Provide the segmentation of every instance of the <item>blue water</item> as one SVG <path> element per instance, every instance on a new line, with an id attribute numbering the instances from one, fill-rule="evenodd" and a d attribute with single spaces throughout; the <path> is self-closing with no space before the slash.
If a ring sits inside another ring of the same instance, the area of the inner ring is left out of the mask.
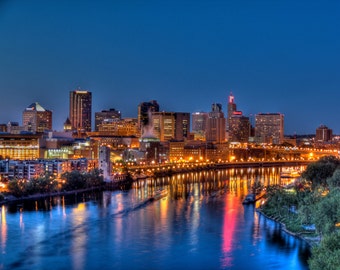
<path id="1" fill-rule="evenodd" d="M 147 200 L 155 190 L 146 183 L 127 191 L 106 191 L 101 193 L 81 194 L 32 202 L 26 202 L 22 205 L 1 206 L 0 269 L 248 269 L 309 269 L 306 262 L 309 252 L 308 246 L 303 242 L 281 231 L 279 225 L 257 213 L 252 205 L 242 206 L 242 195 L 222 185 L 212 190 L 209 183 L 189 183 L 163 186 L 169 191 L 167 197 L 154 201 Z"/>

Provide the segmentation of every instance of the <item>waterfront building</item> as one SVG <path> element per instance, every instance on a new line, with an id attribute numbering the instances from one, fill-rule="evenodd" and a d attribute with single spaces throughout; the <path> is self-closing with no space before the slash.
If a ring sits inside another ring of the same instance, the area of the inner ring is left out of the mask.
<path id="1" fill-rule="evenodd" d="M 284 139 L 284 115 L 280 113 L 260 113 L 255 116 L 255 139 L 257 143 L 266 143 L 279 144 L 283 143 Z"/>
<path id="2" fill-rule="evenodd" d="M 70 104 L 69 119 L 71 123 L 73 131 L 79 135 L 91 131 L 91 127 L 92 103 L 92 93 L 88 91 L 82 90 L 76 90 L 74 91 L 70 91 Z"/>
<path id="3" fill-rule="evenodd" d="M 333 130 L 324 125 L 320 125 L 316 130 L 316 134 L 315 141 L 317 143 L 322 143 L 329 142 L 331 141 L 333 136 Z"/>
<path id="4" fill-rule="evenodd" d="M 226 136 L 226 120 L 222 111 L 222 105 L 217 103 L 213 103 L 215 104 L 212 104 L 212 110 L 213 111 L 209 112 L 206 126 L 206 141 L 209 142 L 214 142 L 218 143 L 225 142 Z"/>
<path id="5" fill-rule="evenodd" d="M 143 102 L 138 105 L 138 126 L 142 135 L 142 136 L 147 137 L 151 135 L 152 135 L 152 124 L 151 113 L 155 112 L 159 112 L 159 105 L 156 100 L 152 100 L 148 102 Z"/>
<path id="6" fill-rule="evenodd" d="M 121 118 L 121 112 L 113 108 L 112 108 L 108 110 L 103 110 L 100 112 L 95 112 L 95 131 L 99 131 L 99 125 L 105 122 L 108 122 L 112 120 L 120 120 Z"/>
<path id="7" fill-rule="evenodd" d="M 228 135 L 229 137 L 228 141 L 233 142 L 239 142 L 244 143 L 249 141 L 249 139 L 251 132 L 251 127 L 249 117 L 244 116 L 240 115 L 232 115 L 229 119 L 229 131 Z"/>
<path id="8" fill-rule="evenodd" d="M 52 130 L 52 112 L 49 110 L 44 109 L 38 102 L 36 102 L 31 104 L 23 111 L 22 118 L 22 123 L 25 130 L 34 133 L 40 133 L 48 130 Z"/>

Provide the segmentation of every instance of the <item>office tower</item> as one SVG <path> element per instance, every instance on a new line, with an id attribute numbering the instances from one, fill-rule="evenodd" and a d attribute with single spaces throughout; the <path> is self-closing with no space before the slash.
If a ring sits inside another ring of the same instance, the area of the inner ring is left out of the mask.
<path id="1" fill-rule="evenodd" d="M 154 112 L 159 112 L 159 106 L 156 100 L 152 100 L 149 102 L 143 102 L 139 104 L 138 109 L 138 125 L 142 135 L 142 137 L 148 137 L 152 136 L 152 128 L 151 113 Z"/>
<path id="2" fill-rule="evenodd" d="M 208 113 L 204 112 L 194 112 L 196 113 L 192 113 L 192 131 L 195 133 L 204 133 L 206 129 L 206 122 L 208 117 Z"/>
<path id="3" fill-rule="evenodd" d="M 279 144 L 283 143 L 284 135 L 284 115 L 279 113 L 260 113 L 255 116 L 255 140 L 259 143 L 266 143 Z"/>
<path id="4" fill-rule="evenodd" d="M 229 141 L 234 142 L 239 142 L 243 143 L 248 142 L 250 136 L 251 128 L 249 117 L 247 117 L 240 115 L 233 115 L 229 120 Z"/>
<path id="5" fill-rule="evenodd" d="M 173 140 L 175 137 L 175 117 L 173 112 L 153 112 L 152 115 L 152 121 L 153 133 L 156 138 L 157 138 L 161 141 L 166 141 Z"/>
<path id="6" fill-rule="evenodd" d="M 174 113 L 175 121 L 175 140 L 177 140 L 181 141 L 188 137 L 190 132 L 190 113 L 176 112 Z"/>
<path id="7" fill-rule="evenodd" d="M 103 110 L 100 112 L 96 112 L 95 115 L 95 131 L 98 131 L 99 124 L 101 124 L 105 121 L 108 121 L 114 119 L 121 119 L 121 112 L 116 110 L 112 108 L 108 110 Z"/>
<path id="8" fill-rule="evenodd" d="M 229 130 L 229 123 L 231 116 L 232 118 L 233 113 L 237 111 L 237 107 L 235 102 L 234 101 L 234 97 L 232 93 L 231 92 L 228 99 L 227 112 L 227 119 L 226 123 L 227 127 L 227 130 Z"/>
<path id="9" fill-rule="evenodd" d="M 316 130 L 316 135 L 315 142 L 318 143 L 328 142 L 332 140 L 332 129 L 330 129 L 326 126 L 324 125 L 320 125 Z"/>
<path id="10" fill-rule="evenodd" d="M 223 105 L 214 103 L 213 105 L 212 103 L 212 110 L 208 115 L 207 123 L 206 128 L 206 141 L 208 142 L 212 142 L 221 143 L 225 141 L 226 137 L 226 120 L 222 111 L 222 106 Z"/>
<path id="11" fill-rule="evenodd" d="M 74 91 L 70 91 L 70 107 L 69 118 L 71 122 L 73 131 L 81 134 L 86 132 L 91 131 L 91 126 L 92 104 L 92 93 L 88 91 L 76 90 Z"/>
<path id="12" fill-rule="evenodd" d="M 52 130 L 52 112 L 48 110 L 46 110 L 37 102 L 30 104 L 23 112 L 22 118 L 24 130 L 36 133 L 40 133 L 48 130 Z"/>

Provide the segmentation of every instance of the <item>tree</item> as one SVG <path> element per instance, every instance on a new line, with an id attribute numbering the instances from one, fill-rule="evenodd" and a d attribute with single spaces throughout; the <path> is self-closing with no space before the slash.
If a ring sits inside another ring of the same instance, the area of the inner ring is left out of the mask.
<path id="1" fill-rule="evenodd" d="M 328 235 L 321 241 L 320 245 L 312 248 L 312 255 L 308 262 L 309 266 L 311 270 L 317 270 L 322 269 L 333 270 L 340 269 L 340 233 L 338 231 Z"/>
<path id="2" fill-rule="evenodd" d="M 320 235 L 323 235 L 333 233 L 336 229 L 336 225 L 340 220 L 340 207 L 339 209 L 340 201 L 340 189 L 337 188 L 332 190 L 316 204 L 313 213 L 313 220 L 316 228 Z"/>
<path id="3" fill-rule="evenodd" d="M 314 189 L 319 186 L 327 186 L 327 179 L 331 177 L 335 171 L 340 165 L 340 160 L 337 158 L 333 156 L 325 156 L 320 159 L 316 162 L 314 162 L 308 165 L 306 169 L 302 174 L 302 177 L 309 181 L 311 181 L 312 185 L 313 190 Z"/>
<path id="4" fill-rule="evenodd" d="M 338 170 L 337 168 L 331 177 L 327 179 L 327 183 L 330 189 L 340 187 L 340 170 L 338 167 Z"/>

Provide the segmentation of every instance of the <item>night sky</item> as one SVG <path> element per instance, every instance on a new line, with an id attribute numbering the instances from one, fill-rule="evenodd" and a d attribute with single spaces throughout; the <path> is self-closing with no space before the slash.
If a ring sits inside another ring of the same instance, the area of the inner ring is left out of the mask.
<path id="1" fill-rule="evenodd" d="M 285 114 L 285 134 L 313 134 L 319 125 L 324 124 L 333 129 L 333 133 L 340 134 L 340 1 L 300 1 L 278 0 L 258 1 L 252 0 L 196 1 L 174 0 L 170 1 L 88 0 L 0 0 L 0 123 L 15 121 L 22 123 L 22 111 L 33 102 L 38 102 L 45 108 L 53 111 L 53 128 L 60 131 L 69 111 L 69 92 L 78 88 L 91 91 L 93 96 L 93 112 L 114 108 L 121 111 L 123 117 L 137 117 L 137 106 L 141 101 L 157 100 L 161 110 L 183 112 L 210 111 L 212 102 L 221 103 L 226 114 L 228 96 L 232 91 L 238 109 L 248 116 L 259 113 L 278 112 Z"/>

